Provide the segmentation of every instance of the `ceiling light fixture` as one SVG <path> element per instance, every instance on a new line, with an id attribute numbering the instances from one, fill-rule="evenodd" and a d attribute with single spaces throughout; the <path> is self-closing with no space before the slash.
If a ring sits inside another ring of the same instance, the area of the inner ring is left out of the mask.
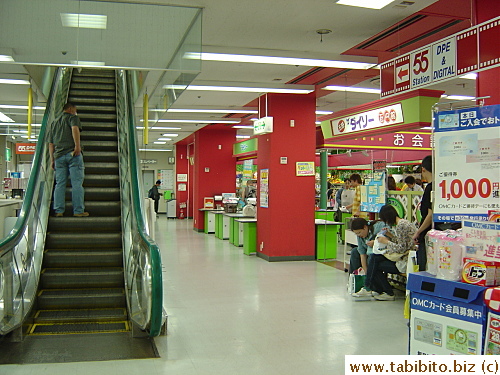
<path id="1" fill-rule="evenodd" d="M 477 73 L 471 72 L 472 73 L 468 73 L 464 75 L 457 77 L 459 78 L 475 80 L 477 79 Z"/>
<path id="2" fill-rule="evenodd" d="M 0 79 L 0 84 L 9 84 L 24 85 L 28 85 L 31 83 L 27 80 L 15 79 Z"/>
<path id="3" fill-rule="evenodd" d="M 160 127 L 154 126 L 149 128 L 150 131 L 155 130 L 180 130 L 183 128 L 177 127 Z M 141 126 L 136 126 L 136 129 L 138 130 L 142 130 L 145 128 Z"/>
<path id="4" fill-rule="evenodd" d="M 6 55 L 0 54 L 0 61 L 3 62 L 14 62 L 14 60 L 12 56 L 8 55 Z"/>
<path id="5" fill-rule="evenodd" d="M 254 126 L 250 125 L 234 125 L 236 126 L 232 126 L 232 128 L 237 129 L 254 129 Z"/>
<path id="6" fill-rule="evenodd" d="M 241 63 L 251 63 L 270 64 L 303 66 L 324 67 L 346 69 L 360 69 L 365 70 L 373 67 L 377 64 L 370 63 L 358 62 L 341 61 L 287 57 L 269 56 L 249 55 L 214 53 L 201 52 L 203 53 L 187 52 L 184 56 L 184 58 L 191 59 L 200 59 L 206 61 L 236 62 Z"/>
<path id="7" fill-rule="evenodd" d="M 187 120 L 181 119 L 162 119 L 158 120 L 148 120 L 148 122 L 161 123 L 194 123 L 198 124 L 203 123 L 220 123 L 233 124 L 240 123 L 240 120 L 228 120 L 224 119 L 214 120 L 202 120 L 204 119 L 197 120 L 185 119 Z M 140 122 L 143 122 L 143 119 L 140 119 Z"/>
<path id="8" fill-rule="evenodd" d="M 172 139 L 170 138 L 165 138 L 161 137 L 157 139 L 159 140 L 157 141 L 172 141 Z"/>
<path id="9" fill-rule="evenodd" d="M 452 95 L 446 95 L 441 97 L 444 98 L 451 100 L 475 100 L 476 98 L 477 97 L 470 96 Z"/>
<path id="10" fill-rule="evenodd" d="M 0 122 L 6 122 L 11 123 L 16 122 L 8 116 L 1 112 L 0 113 Z"/>
<path id="11" fill-rule="evenodd" d="M 292 88 L 276 88 L 266 87 L 222 86 L 214 86 L 206 85 L 208 86 L 196 85 L 185 86 L 181 85 L 166 85 L 162 88 L 169 89 L 185 89 L 189 91 L 210 91 L 233 92 L 238 92 L 261 93 L 279 93 L 302 94 L 308 94 L 314 91 L 314 88 L 310 89 Z M 295 85 L 288 85 L 291 86 L 297 86 Z"/>
<path id="12" fill-rule="evenodd" d="M 162 152 L 168 152 L 173 150 L 169 149 L 147 149 L 141 148 L 143 149 L 139 149 L 139 151 L 145 151 Z"/>
<path id="13" fill-rule="evenodd" d="M 395 0 L 368 0 L 370 1 L 364 0 L 337 0 L 337 4 L 341 5 L 345 5 L 359 7 L 374 9 L 378 9 L 377 10 L 381 9 L 387 5 L 394 1 Z"/>
<path id="14" fill-rule="evenodd" d="M 178 137 L 178 134 L 168 133 L 164 134 L 161 135 L 164 137 Z"/>
<path id="15" fill-rule="evenodd" d="M 222 114 L 229 113 L 234 113 L 243 114 L 250 113 L 254 114 L 259 112 L 257 110 L 253 110 L 249 109 L 250 110 L 238 109 L 172 109 L 172 108 L 167 110 L 161 109 L 153 109 L 150 111 L 159 112 L 163 112 L 167 111 L 169 113 L 218 113 Z"/>
<path id="16" fill-rule="evenodd" d="M 155 141 L 154 144 L 166 144 L 166 142 L 162 141 Z"/>
<path id="17" fill-rule="evenodd" d="M 70 27 L 100 29 L 107 29 L 107 15 L 102 15 L 70 13 L 60 13 L 62 25 L 64 27 Z"/>
<path id="18" fill-rule="evenodd" d="M 0 108 L 7 109 L 28 109 L 28 106 L 24 105 L 0 105 Z M 45 110 L 46 107 L 36 106 L 34 106 L 33 109 L 38 110 Z"/>
<path id="19" fill-rule="evenodd" d="M 241 139 L 246 139 L 250 138 L 250 136 L 240 135 L 236 135 L 236 138 Z"/>
<path id="20" fill-rule="evenodd" d="M 357 87 L 341 86 L 337 86 L 331 85 L 322 88 L 323 90 L 340 91 L 354 92 L 361 93 L 365 93 L 380 94 L 382 90 L 378 89 L 366 88 Z"/>
<path id="21" fill-rule="evenodd" d="M 328 115 L 333 113 L 333 111 L 326 111 L 320 110 L 316 110 L 316 115 Z"/>
<path id="22" fill-rule="evenodd" d="M 71 64 L 85 66 L 104 66 L 106 65 L 105 62 L 95 61 L 81 61 L 71 60 Z"/>

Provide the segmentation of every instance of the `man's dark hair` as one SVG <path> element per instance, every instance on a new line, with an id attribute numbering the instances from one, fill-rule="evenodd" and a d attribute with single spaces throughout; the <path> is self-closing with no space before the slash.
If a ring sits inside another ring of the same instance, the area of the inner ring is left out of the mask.
<path id="1" fill-rule="evenodd" d="M 352 174 L 349 179 L 351 181 L 355 181 L 359 183 L 360 184 L 362 184 L 362 180 L 360 175 L 358 174 Z"/>
<path id="2" fill-rule="evenodd" d="M 405 183 L 408 184 L 414 185 L 416 182 L 415 178 L 412 176 L 407 176 L 404 180 Z"/>
<path id="3" fill-rule="evenodd" d="M 432 155 L 428 155 L 423 159 L 421 164 L 422 168 L 424 168 L 428 171 L 432 173 Z"/>
<path id="4" fill-rule="evenodd" d="M 63 111 L 65 111 L 71 108 L 75 108 L 76 107 L 73 103 L 67 102 L 63 107 Z"/>
<path id="5" fill-rule="evenodd" d="M 389 204 L 385 204 L 387 205 L 382 206 L 379 212 L 379 219 L 386 223 L 390 225 L 395 225 L 396 223 L 396 219 L 398 216 L 397 212 L 393 206 Z"/>
<path id="6" fill-rule="evenodd" d="M 367 221 L 363 218 L 356 218 L 352 220 L 351 225 L 351 230 L 359 230 L 364 228 L 364 227 L 369 225 Z"/>
<path id="7" fill-rule="evenodd" d="M 158 184 L 156 185 L 160 184 L 161 186 L 161 180 L 157 180 L 155 184 Z"/>

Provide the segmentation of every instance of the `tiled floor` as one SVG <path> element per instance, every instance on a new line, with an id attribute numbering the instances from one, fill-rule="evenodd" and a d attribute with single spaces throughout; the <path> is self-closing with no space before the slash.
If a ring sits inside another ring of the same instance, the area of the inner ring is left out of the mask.
<path id="1" fill-rule="evenodd" d="M 269 263 L 255 256 L 245 256 L 242 250 L 214 237 L 193 231 L 191 220 L 171 220 L 161 217 L 157 223 L 157 239 L 163 254 L 165 294 L 165 304 L 169 315 L 168 335 L 156 339 L 161 359 L 30 365 L 0 365 L 0 374 L 18 375 L 101 374 L 111 375 L 142 374 L 154 375 L 257 374 L 283 375 L 308 374 L 343 374 L 345 354 L 407 354 L 407 322 L 403 317 L 403 299 L 392 302 L 365 301 L 355 303 L 346 293 L 347 275 L 342 271 L 313 261 Z"/>

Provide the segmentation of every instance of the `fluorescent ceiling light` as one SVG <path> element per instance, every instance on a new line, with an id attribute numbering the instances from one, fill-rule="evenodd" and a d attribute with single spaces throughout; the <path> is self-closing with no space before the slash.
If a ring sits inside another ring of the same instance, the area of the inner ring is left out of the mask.
<path id="1" fill-rule="evenodd" d="M 337 0 L 337 4 L 341 5 L 345 5 L 375 9 L 381 9 L 390 3 L 394 1 L 395 0 Z"/>
<path id="2" fill-rule="evenodd" d="M 166 144 L 166 142 L 162 141 L 155 141 L 154 144 Z"/>
<path id="3" fill-rule="evenodd" d="M 452 100 L 472 100 L 476 99 L 476 97 L 470 96 L 452 95 L 442 95 L 441 98 L 444 98 Z"/>
<path id="4" fill-rule="evenodd" d="M 162 134 L 163 137 L 177 137 L 178 135 L 179 134 L 169 133 L 165 133 L 167 134 Z"/>
<path id="5" fill-rule="evenodd" d="M 155 126 L 148 128 L 151 130 L 180 130 L 183 128 L 177 127 L 160 127 Z M 142 130 L 145 128 L 141 126 L 137 126 L 136 129 L 141 130 Z"/>
<path id="6" fill-rule="evenodd" d="M 11 84 L 24 85 L 28 85 L 31 83 L 27 80 L 15 79 L 0 79 L 0 84 Z"/>
<path id="7" fill-rule="evenodd" d="M 316 115 L 328 115 L 333 113 L 333 111 L 328 111 L 316 110 Z"/>
<path id="8" fill-rule="evenodd" d="M 62 25 L 65 27 L 78 27 L 82 28 L 103 29 L 107 28 L 107 15 L 102 15 L 70 13 L 60 13 Z"/>
<path id="9" fill-rule="evenodd" d="M 220 123 L 233 124 L 242 122 L 238 118 L 238 120 L 203 120 L 204 119 L 197 120 L 185 119 L 187 120 L 181 119 L 161 119 L 159 120 L 148 120 L 148 122 L 161 123 L 194 123 L 198 124 L 201 123 Z M 140 122 L 143 122 L 143 119 L 140 119 Z M 159 128 L 154 127 L 154 128 L 159 129 Z"/>
<path id="10" fill-rule="evenodd" d="M 142 148 L 144 149 L 139 149 L 139 151 L 145 151 L 162 152 L 168 152 L 173 150 L 169 149 L 146 149 Z"/>
<path id="11" fill-rule="evenodd" d="M 320 125 L 322 123 L 320 121 L 316 121 L 315 123 L 316 125 Z"/>
<path id="12" fill-rule="evenodd" d="M 204 52 L 200 53 L 189 52 L 184 55 L 184 58 L 191 59 L 200 59 L 206 61 L 239 62 L 237 63 L 251 63 L 270 64 L 321 67 L 348 69 L 369 69 L 377 64 L 358 62 L 340 61 L 300 58 L 269 56 L 247 55 L 232 54 L 214 53 L 208 53 Z"/>
<path id="13" fill-rule="evenodd" d="M 192 85 L 188 86 L 176 85 L 166 85 L 162 88 L 169 89 L 185 89 L 189 91 L 211 91 L 234 92 L 264 93 L 279 93 L 302 94 L 306 94 L 310 93 L 315 90 L 304 89 L 282 88 L 274 88 L 252 87 L 225 86 L 210 86 Z"/>
<path id="14" fill-rule="evenodd" d="M 431 130 L 434 128 L 431 126 L 427 126 L 425 127 L 421 127 L 421 130 Z"/>
<path id="15" fill-rule="evenodd" d="M 105 66 L 105 62 L 95 61 L 81 61 L 71 60 L 71 64 L 77 65 L 94 66 Z"/>
<path id="16" fill-rule="evenodd" d="M 0 114 L 0 122 L 6 122 L 11 123 L 16 122 L 8 116 L 4 114 L 1 111 Z"/>
<path id="17" fill-rule="evenodd" d="M 341 91 L 354 92 L 363 93 L 367 93 L 380 94 L 381 90 L 380 89 L 368 88 L 352 87 L 346 86 L 337 86 L 332 85 L 321 88 L 324 90 Z"/>
<path id="18" fill-rule="evenodd" d="M 28 109 L 28 106 L 26 105 L 0 105 L 0 108 L 7 109 Z M 34 105 L 33 109 L 38 110 L 45 110 L 45 107 L 35 106 Z"/>
<path id="19" fill-rule="evenodd" d="M 10 123 L 0 123 L 0 126 L 26 126 L 27 128 L 28 124 L 26 123 L 12 123 L 8 122 Z M 40 124 L 33 124 L 30 126 L 35 127 L 39 127 L 42 125 Z"/>
<path id="20" fill-rule="evenodd" d="M 471 72 L 472 73 L 468 73 L 459 77 L 459 78 L 475 80 L 477 79 L 477 73 Z"/>
<path id="21" fill-rule="evenodd" d="M 13 62 L 14 60 L 12 56 L 8 55 L 6 55 L 0 54 L 0 61 L 3 62 Z"/>
<path id="22" fill-rule="evenodd" d="M 27 135 L 28 131 L 26 130 L 12 130 L 13 132 L 20 133 L 26 133 Z"/>
<path id="23" fill-rule="evenodd" d="M 236 135 L 236 138 L 245 139 L 250 138 L 250 136 L 240 135 Z"/>
<path id="24" fill-rule="evenodd" d="M 159 140 L 157 141 L 172 141 L 172 139 L 170 138 L 165 138 L 161 137 L 157 139 Z"/>
<path id="25" fill-rule="evenodd" d="M 168 109 L 167 112 L 170 113 L 219 113 L 223 114 L 228 113 L 236 113 L 243 114 L 250 113 L 254 114 L 259 112 L 257 110 L 231 109 Z M 167 110 L 161 109 L 153 109 L 150 111 L 159 112 L 164 112 Z"/>
<path id="26" fill-rule="evenodd" d="M 236 125 L 231 128 L 240 129 L 251 129 L 255 128 L 251 125 Z"/>

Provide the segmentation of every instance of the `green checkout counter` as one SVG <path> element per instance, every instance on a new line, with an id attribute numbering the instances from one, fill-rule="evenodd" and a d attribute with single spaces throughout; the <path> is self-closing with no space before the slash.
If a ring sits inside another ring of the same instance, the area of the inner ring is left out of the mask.
<path id="1" fill-rule="evenodd" d="M 335 217 L 336 211 L 332 210 L 330 210 L 320 209 L 315 211 L 315 219 L 321 219 L 331 221 L 335 221 Z M 341 212 L 341 216 L 340 221 L 345 225 L 341 227 L 340 234 L 341 241 L 344 242 L 345 240 L 345 231 L 347 219 L 352 216 L 352 213 L 348 212 Z"/>
<path id="2" fill-rule="evenodd" d="M 338 231 L 345 223 L 327 220 L 319 219 L 315 219 L 316 231 L 316 260 L 336 259 L 337 255 Z"/>

